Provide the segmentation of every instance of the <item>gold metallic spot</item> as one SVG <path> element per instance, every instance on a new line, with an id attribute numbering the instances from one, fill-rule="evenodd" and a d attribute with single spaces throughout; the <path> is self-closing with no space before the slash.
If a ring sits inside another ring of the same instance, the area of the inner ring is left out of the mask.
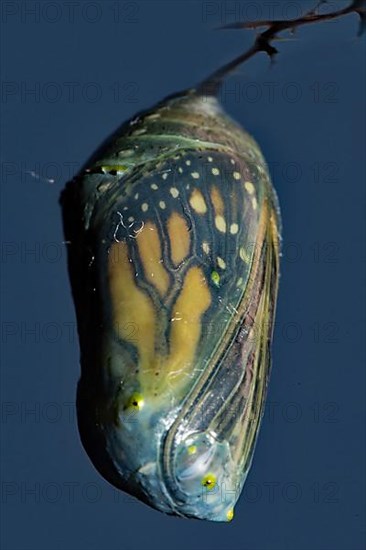
<path id="1" fill-rule="evenodd" d="M 179 196 L 179 192 L 177 188 L 173 187 L 171 188 L 170 189 L 170 194 L 171 194 L 173 198 L 177 198 Z"/>
<path id="2" fill-rule="evenodd" d="M 140 410 L 143 408 L 144 404 L 144 400 L 142 395 L 138 393 L 134 393 L 130 398 L 128 401 L 128 408 L 131 408 L 136 410 Z"/>
<path id="3" fill-rule="evenodd" d="M 230 229 L 230 233 L 234 235 L 238 233 L 239 228 L 238 224 L 234 223 L 232 225 L 231 223 Z"/>
<path id="4" fill-rule="evenodd" d="M 211 279 L 213 283 L 217 286 L 219 286 L 220 282 L 220 276 L 218 272 L 217 271 L 213 271 L 211 274 Z"/>
<path id="5" fill-rule="evenodd" d="M 170 242 L 171 253 L 172 261 L 175 265 L 179 265 L 186 257 L 188 254 L 190 246 L 190 235 L 187 224 L 185 219 L 176 212 L 174 212 L 171 216 L 168 221 L 168 231 Z"/>
<path id="6" fill-rule="evenodd" d="M 200 214 L 205 214 L 207 211 L 207 207 L 203 196 L 201 192 L 197 189 L 195 189 L 192 193 L 189 202 L 192 207 L 195 211 L 196 212 Z"/>
<path id="7" fill-rule="evenodd" d="M 101 166 L 101 169 L 104 174 L 110 173 L 111 172 L 115 172 L 118 174 L 119 174 L 127 170 L 127 167 L 123 165 L 104 165 L 106 166 Z"/>
<path id="8" fill-rule="evenodd" d="M 211 169 L 212 174 L 216 176 L 220 174 L 220 170 L 217 168 L 212 168 L 212 171 Z"/>
<path id="9" fill-rule="evenodd" d="M 191 174 L 192 178 L 196 179 L 200 179 L 198 178 L 200 177 L 198 172 L 192 172 Z"/>
<path id="10" fill-rule="evenodd" d="M 225 220 L 223 216 L 220 215 L 215 217 L 215 225 L 218 230 L 223 233 L 227 232 L 226 231 L 226 224 Z"/>
<path id="11" fill-rule="evenodd" d="M 208 474 L 204 476 L 201 482 L 203 486 L 207 488 L 209 490 L 213 490 L 216 485 L 217 481 L 216 476 L 212 473 L 208 473 Z"/>
<path id="12" fill-rule="evenodd" d="M 248 181 L 247 180 L 244 184 L 244 186 L 246 190 L 250 195 L 254 194 L 255 188 L 252 182 Z"/>
<path id="13" fill-rule="evenodd" d="M 239 172 L 235 171 L 234 173 L 233 171 L 233 176 L 235 180 L 237 180 L 241 179 L 241 174 Z"/>
<path id="14" fill-rule="evenodd" d="M 234 509 L 232 508 L 228 510 L 226 516 L 228 521 L 232 521 L 232 520 L 234 517 Z"/>
<path id="15" fill-rule="evenodd" d="M 161 295 L 165 295 L 168 289 L 169 283 L 169 276 L 162 263 L 162 258 L 161 245 L 158 231 L 155 225 L 148 221 L 137 237 L 137 241 L 141 262 L 142 262 L 146 279 L 156 288 Z"/>

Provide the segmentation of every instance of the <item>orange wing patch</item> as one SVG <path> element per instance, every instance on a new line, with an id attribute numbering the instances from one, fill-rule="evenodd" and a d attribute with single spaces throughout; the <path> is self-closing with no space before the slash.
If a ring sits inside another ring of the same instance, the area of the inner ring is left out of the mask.
<path id="1" fill-rule="evenodd" d="M 173 212 L 168 221 L 168 233 L 170 241 L 171 255 L 172 262 L 176 266 L 180 264 L 188 255 L 190 246 L 190 235 L 186 220 L 176 212 Z"/>
<path id="2" fill-rule="evenodd" d="M 161 296 L 163 296 L 167 293 L 169 285 L 169 276 L 163 265 L 161 246 L 158 230 L 155 225 L 148 221 L 137 237 L 137 242 L 140 258 L 143 265 L 146 280 L 156 288 Z"/>
<path id="3" fill-rule="evenodd" d="M 137 347 L 141 364 L 146 365 L 151 363 L 154 356 L 154 352 L 156 328 L 156 315 L 154 306 L 150 298 L 136 286 L 134 269 L 129 261 L 128 252 L 128 248 L 125 242 L 117 242 L 112 245 L 109 255 L 108 269 L 110 294 L 112 305 L 113 325 L 117 333 L 123 340 L 135 343 Z M 137 328 L 134 332 L 134 336 L 131 335 L 131 324 Z"/>
<path id="4" fill-rule="evenodd" d="M 187 273 L 184 281 L 183 288 L 173 307 L 173 318 L 179 319 L 172 324 L 170 339 L 170 354 L 168 358 L 166 367 L 170 379 L 174 380 L 174 384 L 180 381 L 184 376 L 188 375 L 194 366 L 193 362 L 195 356 L 201 333 L 201 318 L 211 303 L 211 295 L 205 278 L 202 269 L 198 267 L 192 267 Z"/>

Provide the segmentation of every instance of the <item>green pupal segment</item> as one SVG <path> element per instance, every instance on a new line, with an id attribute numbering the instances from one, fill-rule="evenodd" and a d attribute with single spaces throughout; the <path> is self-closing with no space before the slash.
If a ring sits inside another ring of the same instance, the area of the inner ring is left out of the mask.
<path id="1" fill-rule="evenodd" d="M 77 203 L 82 219 L 71 238 L 70 258 L 83 282 L 74 292 L 77 305 L 82 354 L 82 376 L 79 388 L 79 421 L 86 449 L 101 473 L 119 487 L 165 513 L 215 521 L 230 521 L 250 466 L 263 410 L 270 366 L 269 351 L 278 279 L 278 258 L 279 220 L 277 204 L 263 156 L 254 140 L 224 113 L 216 99 L 189 92 L 170 99 L 122 126 L 107 145 L 95 155 L 87 167 L 71 184 L 70 209 Z M 116 304 L 136 294 L 136 303 L 118 309 L 123 319 L 132 319 L 143 303 L 139 320 L 156 319 L 151 329 L 145 328 L 135 342 L 127 331 L 118 332 L 114 319 Z M 110 256 L 116 248 L 126 257 L 126 265 L 121 265 L 121 288 L 114 272 L 113 279 L 118 291 L 111 292 Z M 198 339 L 192 349 L 193 357 L 180 365 L 179 376 L 172 377 L 170 358 L 186 352 L 194 334 Z M 187 323 L 188 336 L 182 350 L 173 337 L 175 327 L 182 322 Z M 197 321 L 193 306 L 203 292 L 206 298 Z M 187 280 L 199 272 L 202 289 L 190 288 Z M 193 305 L 186 320 L 179 320 L 179 313 L 190 300 Z M 153 356 L 146 353 L 151 330 L 155 331 Z M 173 219 L 184 220 L 187 230 L 174 228 Z M 190 244 L 178 262 L 184 239 Z M 174 308 L 183 295 L 186 302 Z M 80 258 L 80 248 L 89 252 Z M 161 257 L 155 249 L 160 243 Z"/>

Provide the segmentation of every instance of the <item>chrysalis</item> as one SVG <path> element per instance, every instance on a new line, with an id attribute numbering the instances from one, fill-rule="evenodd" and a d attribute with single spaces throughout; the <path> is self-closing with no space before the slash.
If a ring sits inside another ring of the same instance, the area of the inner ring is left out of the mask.
<path id="1" fill-rule="evenodd" d="M 255 47 L 195 88 L 169 98 L 121 126 L 67 187 L 62 196 L 65 231 L 69 245 L 69 265 L 79 328 L 82 374 L 78 389 L 78 415 L 82 441 L 95 466 L 110 482 L 164 513 L 216 521 L 230 521 L 249 470 L 264 408 L 270 368 L 270 347 L 278 284 L 280 226 L 278 206 L 266 163 L 255 140 L 223 112 L 216 95 L 223 78 L 236 66 L 258 51 L 275 52 L 270 43 L 279 29 L 273 24 L 257 38 Z"/>

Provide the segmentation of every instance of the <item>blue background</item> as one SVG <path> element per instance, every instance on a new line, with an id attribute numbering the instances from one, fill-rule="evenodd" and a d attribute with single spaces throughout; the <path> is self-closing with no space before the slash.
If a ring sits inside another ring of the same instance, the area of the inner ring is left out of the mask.
<path id="1" fill-rule="evenodd" d="M 214 31 L 215 27 L 244 18 L 292 17 L 313 6 L 311 2 L 158 2 L 75 2 L 73 18 L 65 2 L 3 2 L 2 13 L 2 213 L 2 465 L 2 548 L 9 550 L 116 550 L 199 550 L 357 550 L 365 547 L 364 495 L 365 465 L 364 398 L 365 378 L 365 104 L 365 39 L 357 39 L 357 16 L 298 30 L 292 40 L 277 43 L 281 53 L 273 68 L 262 54 L 239 70 L 226 84 L 221 98 L 228 112 L 256 137 L 269 163 L 282 208 L 284 248 L 273 352 L 274 362 L 267 409 L 251 472 L 231 525 L 168 518 L 114 489 L 98 475 L 82 448 L 77 431 L 74 402 L 79 370 L 79 355 L 58 200 L 61 189 L 103 139 L 124 120 L 171 93 L 189 87 L 251 45 L 251 31 Z"/>

